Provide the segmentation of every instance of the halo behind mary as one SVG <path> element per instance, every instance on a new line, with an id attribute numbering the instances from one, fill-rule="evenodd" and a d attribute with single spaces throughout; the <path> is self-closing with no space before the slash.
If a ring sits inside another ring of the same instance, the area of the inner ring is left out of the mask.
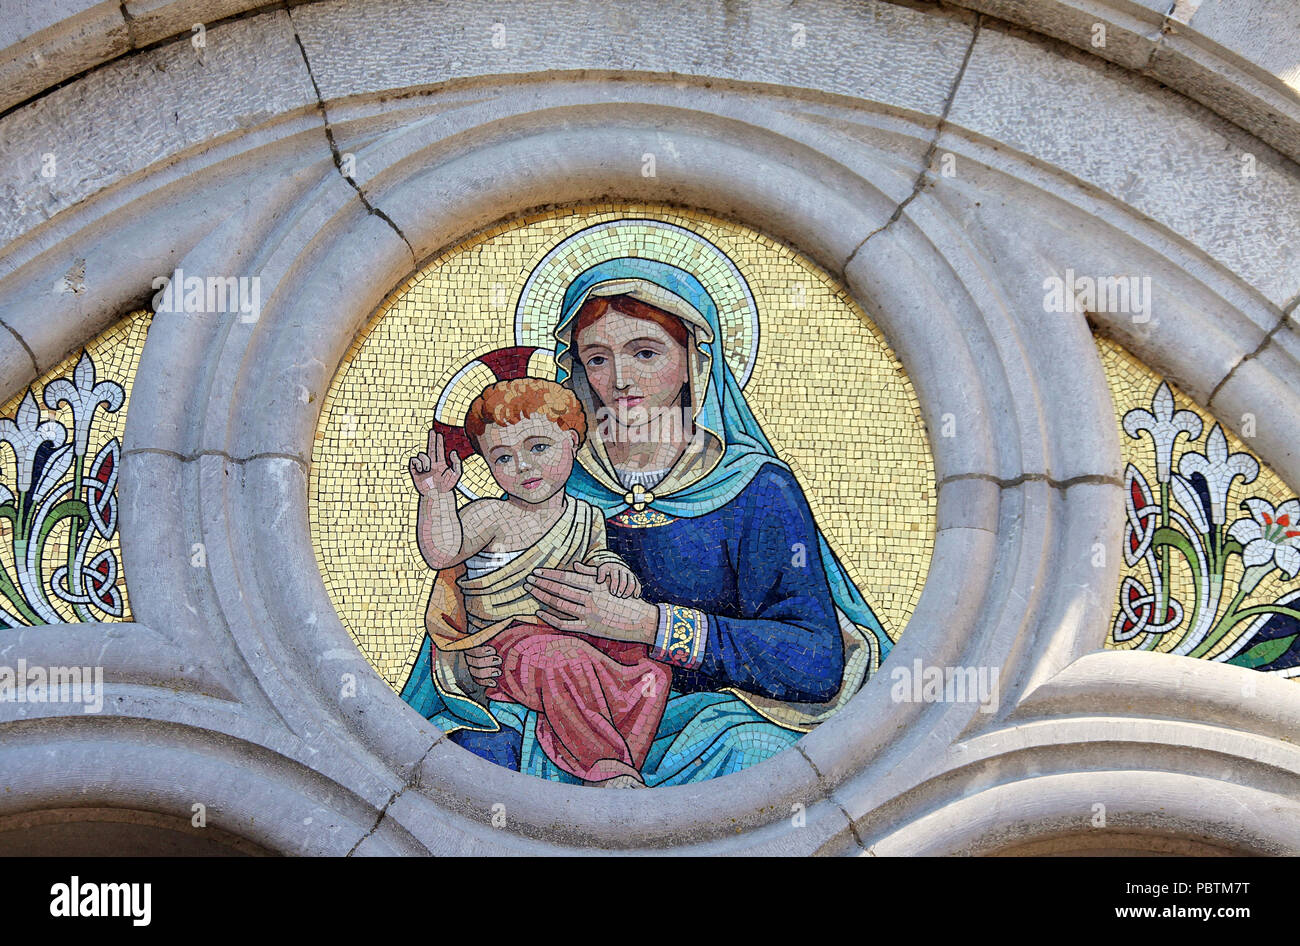
<path id="1" fill-rule="evenodd" d="M 645 218 L 629 218 L 597 224 L 574 233 L 553 247 L 533 268 L 519 295 L 515 317 L 515 344 L 554 349 L 553 332 L 559 319 L 563 294 L 575 277 L 593 265 L 624 256 L 648 258 L 676 265 L 698 278 L 718 308 L 724 357 L 741 387 L 747 384 L 757 359 L 759 344 L 759 312 L 749 285 L 733 261 L 719 247 L 695 232 L 672 223 Z"/>

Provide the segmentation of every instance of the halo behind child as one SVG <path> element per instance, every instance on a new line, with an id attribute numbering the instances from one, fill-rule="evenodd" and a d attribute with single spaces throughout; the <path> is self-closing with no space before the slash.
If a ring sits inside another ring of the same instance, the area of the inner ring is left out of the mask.
<path id="1" fill-rule="evenodd" d="M 501 493 L 491 476 L 486 463 L 475 451 L 464 429 L 466 415 L 470 405 L 487 386 L 495 382 L 529 377 L 552 380 L 556 377 L 554 354 L 550 350 L 529 346 L 513 346 L 498 349 L 479 356 L 458 369 L 444 386 L 436 405 L 433 426 L 443 437 L 448 450 L 456 452 L 463 462 L 463 474 L 456 488 L 463 495 L 472 500 L 485 496 L 496 496 Z"/>

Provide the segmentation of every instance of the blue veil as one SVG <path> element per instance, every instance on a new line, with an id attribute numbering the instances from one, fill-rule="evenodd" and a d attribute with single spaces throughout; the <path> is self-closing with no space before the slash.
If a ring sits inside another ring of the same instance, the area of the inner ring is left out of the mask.
<path id="1" fill-rule="evenodd" d="M 790 470 L 777 456 L 752 413 L 722 353 L 720 320 L 714 301 L 697 278 L 685 270 L 658 260 L 625 256 L 597 264 L 582 272 L 565 291 L 555 332 L 557 381 L 572 388 L 590 413 L 597 405 L 575 353 L 573 334 L 578 311 L 589 296 L 627 291 L 679 317 L 689 330 L 688 345 L 693 346 L 690 385 L 695 424 L 706 444 L 688 452 L 656 489 L 647 507 L 673 517 L 696 517 L 716 511 L 740 494 L 764 465 L 771 464 Z M 597 435 L 592 434 L 584 445 L 567 487 L 569 493 L 599 507 L 609 516 L 627 508 L 626 496 L 605 456 Z M 818 529 L 818 546 L 834 603 L 848 620 L 874 637 L 880 662 L 889 654 L 893 643 Z"/>

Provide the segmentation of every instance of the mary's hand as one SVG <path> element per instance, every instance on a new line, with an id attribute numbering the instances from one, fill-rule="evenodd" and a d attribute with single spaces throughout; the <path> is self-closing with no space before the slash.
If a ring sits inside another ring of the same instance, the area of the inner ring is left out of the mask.
<path id="1" fill-rule="evenodd" d="M 543 606 L 536 616 L 541 621 L 557 630 L 587 634 L 594 637 L 653 645 L 658 625 L 658 607 L 639 598 L 619 598 L 613 595 L 607 585 L 597 581 L 597 569 L 577 561 L 572 571 L 540 568 L 533 572 L 525 582 L 525 590 Z"/>

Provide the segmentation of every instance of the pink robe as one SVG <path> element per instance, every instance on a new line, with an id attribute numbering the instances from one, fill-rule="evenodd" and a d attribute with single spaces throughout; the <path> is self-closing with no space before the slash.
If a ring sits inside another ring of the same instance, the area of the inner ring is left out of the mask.
<path id="1" fill-rule="evenodd" d="M 537 568 L 570 569 L 576 561 L 592 566 L 623 561 L 606 547 L 604 516 L 594 506 L 570 495 L 559 519 L 542 538 L 504 565 L 470 579 L 463 565 L 439 573 L 427 608 L 426 625 L 442 660 L 451 660 L 460 652 L 489 642 L 502 658 L 501 675 L 483 697 L 516 702 L 538 713 L 537 736 L 542 749 L 557 766 L 586 781 L 603 781 L 623 774 L 638 778 L 663 715 L 671 686 L 672 668 L 649 658 L 647 645 L 613 641 L 560 631 L 533 621 L 540 606 L 524 589 L 524 579 Z M 450 682 L 454 673 L 439 678 Z"/>
<path id="2" fill-rule="evenodd" d="M 559 631 L 544 625 L 519 623 L 496 635 L 491 641 L 502 661 L 502 672 L 488 698 L 511 700 L 539 713 L 537 736 L 544 753 L 562 769 L 587 781 L 601 781 L 628 774 L 641 781 L 640 771 L 662 718 L 670 690 L 671 670 L 667 665 L 651 660 L 645 644 L 613 641 Z"/>

